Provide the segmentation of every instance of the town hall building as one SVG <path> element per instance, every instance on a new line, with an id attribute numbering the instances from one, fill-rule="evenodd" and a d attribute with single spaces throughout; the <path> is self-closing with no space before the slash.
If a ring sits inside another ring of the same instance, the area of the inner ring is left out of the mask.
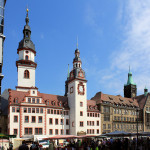
<path id="1" fill-rule="evenodd" d="M 18 137 L 37 136 L 42 136 L 48 137 L 58 135 L 99 135 L 105 133 L 111 132 L 117 130 L 136 133 L 138 129 L 139 132 L 145 131 L 150 132 L 150 95 L 147 88 L 144 89 L 144 94 L 137 96 L 137 86 L 133 81 L 132 74 L 129 70 L 127 82 L 124 86 L 124 98 L 120 95 L 113 95 L 105 94 L 101 92 L 97 92 L 91 100 L 87 100 L 87 81 L 84 70 L 82 68 L 82 62 L 80 56 L 80 52 L 77 47 L 75 51 L 75 56 L 73 60 L 73 68 L 68 74 L 67 79 L 65 82 L 65 92 L 64 96 L 49 94 L 45 93 L 41 93 L 36 86 L 35 74 L 37 65 L 36 61 L 35 63 L 36 51 L 35 46 L 31 39 L 31 30 L 29 25 L 28 8 L 27 13 L 25 20 L 26 23 L 23 30 L 23 39 L 19 43 L 18 47 L 17 52 L 19 58 L 16 62 L 16 65 L 18 73 L 18 85 L 16 86 L 16 90 L 11 89 L 7 89 L 3 92 L 2 97 L 2 102 L 8 105 L 6 107 L 2 107 L 1 110 L 7 112 L 7 122 L 4 122 L 4 126 L 8 126 L 8 134 L 14 134 Z"/>
<path id="2" fill-rule="evenodd" d="M 80 57 L 80 53 L 79 49 L 75 49 L 75 57 L 73 60 L 73 70 L 69 74 L 66 81 L 66 87 L 65 96 L 53 95 L 52 94 L 40 93 L 35 85 L 35 73 L 37 65 L 35 61 L 36 52 L 34 44 L 31 39 L 31 30 L 29 24 L 28 10 L 27 9 L 26 24 L 23 30 L 23 39 L 19 43 L 17 51 L 19 58 L 20 59 L 16 61 L 16 65 L 18 73 L 18 85 L 16 86 L 16 90 L 9 89 L 4 91 L 3 98 L 8 99 L 8 134 L 14 134 L 18 137 L 22 137 L 26 135 L 43 135 L 47 136 L 54 135 L 69 135 L 67 134 L 76 135 L 83 135 L 88 134 L 99 135 L 101 130 L 100 128 L 101 124 L 100 120 L 100 113 L 96 104 L 95 100 L 87 100 L 87 81 L 85 77 L 85 73 L 82 67 L 82 63 Z"/>

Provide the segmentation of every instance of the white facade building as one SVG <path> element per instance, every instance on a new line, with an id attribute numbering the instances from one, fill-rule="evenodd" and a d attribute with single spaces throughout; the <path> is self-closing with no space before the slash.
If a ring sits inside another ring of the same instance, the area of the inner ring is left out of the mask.
<path id="1" fill-rule="evenodd" d="M 15 134 L 19 137 L 30 135 L 41 135 L 45 136 L 62 135 L 69 135 L 67 134 L 76 135 L 87 135 L 85 134 L 94 135 L 99 135 L 101 130 L 100 113 L 96 104 L 96 101 L 92 100 L 87 100 L 87 81 L 85 77 L 85 73 L 81 67 L 82 63 L 80 57 L 80 53 L 78 49 L 75 50 L 75 57 L 73 61 L 73 69 L 68 75 L 66 82 L 66 87 L 65 96 L 54 95 L 50 94 L 40 93 L 35 85 L 35 72 L 37 64 L 35 62 L 35 58 L 36 54 L 35 47 L 33 43 L 30 38 L 31 34 L 30 28 L 28 24 L 29 22 L 28 13 L 27 11 L 26 24 L 23 31 L 24 35 L 23 40 L 19 44 L 18 51 L 19 59 L 16 64 L 18 71 L 18 85 L 14 91 L 10 89 L 7 91 L 8 95 L 9 106 L 8 117 L 8 126 L 9 134 Z"/>

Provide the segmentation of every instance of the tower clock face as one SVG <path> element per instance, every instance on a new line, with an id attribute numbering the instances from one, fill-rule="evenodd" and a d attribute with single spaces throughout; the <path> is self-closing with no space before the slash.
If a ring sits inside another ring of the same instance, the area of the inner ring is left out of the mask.
<path id="1" fill-rule="evenodd" d="M 83 86 L 79 86 L 79 91 L 82 92 L 83 92 Z"/>
<path id="2" fill-rule="evenodd" d="M 84 95 L 84 86 L 82 82 L 81 81 L 78 85 L 78 94 L 80 95 Z"/>

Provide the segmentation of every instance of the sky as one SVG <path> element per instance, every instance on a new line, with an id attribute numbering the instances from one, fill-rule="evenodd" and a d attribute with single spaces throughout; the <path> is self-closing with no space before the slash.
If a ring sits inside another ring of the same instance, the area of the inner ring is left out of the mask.
<path id="1" fill-rule="evenodd" d="M 3 70 L 4 78 L 2 82 L 2 91 L 8 88 L 14 89 L 17 84 L 17 74 L 16 61 L 18 58 L 17 50 L 19 42 L 23 39 L 23 30 L 25 23 L 26 11 L 27 5 L 29 9 L 29 24 L 32 30 L 31 37 L 32 41 L 34 42 L 37 54 L 35 59 L 37 63 L 36 76 L 36 85 L 41 93 L 46 93 L 60 95 L 64 95 L 65 91 L 65 81 L 67 77 L 68 63 L 70 71 L 73 69 L 73 60 L 77 42 L 77 35 L 78 37 L 78 47 L 80 51 L 80 57 L 82 61 L 82 67 L 86 74 L 87 84 L 87 99 L 91 99 L 96 93 L 100 91 L 106 94 L 117 95 L 123 95 L 123 90 L 124 86 L 127 82 L 127 78 L 130 64 L 131 71 L 133 75 L 133 79 L 137 86 L 137 94 L 143 94 L 145 86 L 149 89 L 150 87 L 150 0 L 91 0 L 28 0 L 7 0 L 5 8 L 5 22 L 4 34 L 6 37 L 4 45 L 3 66 Z"/>

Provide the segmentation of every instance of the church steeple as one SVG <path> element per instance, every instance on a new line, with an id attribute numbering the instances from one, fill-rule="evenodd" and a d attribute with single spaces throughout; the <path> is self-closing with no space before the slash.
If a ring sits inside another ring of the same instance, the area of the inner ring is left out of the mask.
<path id="1" fill-rule="evenodd" d="M 29 24 L 28 10 L 29 11 L 27 8 L 27 12 L 25 20 L 26 23 L 23 30 L 23 39 L 19 42 L 19 46 L 18 47 L 17 52 L 19 56 L 19 60 L 16 61 L 17 71 L 18 69 L 18 83 L 17 90 L 21 90 L 25 91 L 25 90 L 27 91 L 32 88 L 35 88 L 35 70 L 37 66 L 37 64 L 35 62 L 35 58 L 36 54 L 35 47 L 32 41 L 31 40 L 31 30 Z"/>
<path id="2" fill-rule="evenodd" d="M 29 10 L 27 8 L 27 12 L 25 20 L 26 24 L 24 27 L 23 32 L 23 41 L 22 39 L 19 43 L 18 49 L 26 48 L 30 48 L 31 50 L 35 51 L 35 46 L 33 42 L 31 40 L 31 29 L 29 25 L 29 19 L 28 14 Z"/>
<path id="3" fill-rule="evenodd" d="M 127 84 L 124 85 L 124 97 L 131 98 L 136 96 L 137 92 L 136 84 L 133 82 L 132 73 L 130 70 L 130 66 L 129 65 L 129 70 Z"/>

